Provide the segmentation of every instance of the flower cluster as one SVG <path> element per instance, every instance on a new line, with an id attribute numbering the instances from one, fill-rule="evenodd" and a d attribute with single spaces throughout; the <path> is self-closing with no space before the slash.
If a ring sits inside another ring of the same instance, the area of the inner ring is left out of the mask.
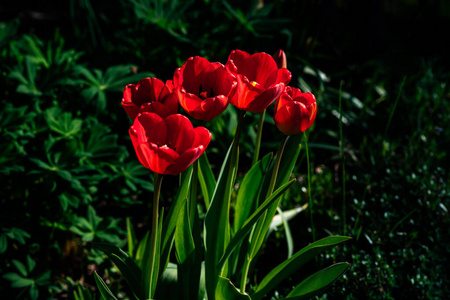
<path id="1" fill-rule="evenodd" d="M 292 76 L 287 69 L 285 53 L 281 50 L 272 56 L 265 53 L 250 54 L 240 50 L 235 50 L 230 53 L 227 63 L 211 62 L 199 56 L 189 58 L 181 68 L 176 69 L 172 80 L 164 82 L 156 78 L 144 78 L 136 84 L 129 84 L 124 88 L 122 106 L 134 122 L 129 131 L 137 156 L 142 164 L 156 173 L 176 175 L 182 172 L 204 152 L 211 139 L 211 135 L 205 127 L 194 128 L 189 120 L 178 113 L 180 105 L 191 118 L 206 121 L 211 121 L 225 110 L 230 103 L 243 111 L 258 113 L 265 111 L 268 106 L 276 100 L 274 119 L 277 128 L 286 135 L 298 134 L 310 127 L 316 116 L 316 101 L 312 93 L 302 93 L 299 89 L 288 86 Z"/>

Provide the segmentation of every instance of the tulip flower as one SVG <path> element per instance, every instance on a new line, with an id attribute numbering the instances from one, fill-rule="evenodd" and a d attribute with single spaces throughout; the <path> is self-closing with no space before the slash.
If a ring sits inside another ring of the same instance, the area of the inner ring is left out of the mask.
<path id="1" fill-rule="evenodd" d="M 277 128 L 286 135 L 292 135 L 300 133 L 304 131 L 311 126 L 315 119 L 317 110 L 317 104 L 314 95 L 310 93 L 302 93 L 299 88 L 286 87 L 285 93 L 283 92 L 275 104 L 274 119 Z"/>
<path id="2" fill-rule="evenodd" d="M 123 94 L 122 105 L 125 110 L 131 119 L 134 120 L 139 113 L 144 112 L 152 112 L 157 114 L 164 118 L 172 114 L 176 114 L 178 111 L 178 103 L 176 97 L 173 93 L 173 88 L 172 81 L 168 80 L 165 84 L 160 80 L 156 78 L 144 78 L 136 84 L 128 84 L 124 89 Z"/>
<path id="3" fill-rule="evenodd" d="M 196 160 L 201 156 L 207 147 L 211 139 L 211 134 L 206 128 L 202 127 L 194 128 L 192 124 L 185 116 L 178 114 L 174 114 L 164 118 L 155 113 L 147 112 L 143 112 L 136 117 L 133 124 L 129 129 L 129 133 L 138 158 L 142 165 L 157 173 L 162 174 L 177 175 L 185 170 Z"/>
<path id="4" fill-rule="evenodd" d="M 243 110 L 255 113 L 260 113 L 266 109 L 272 102 L 280 96 L 291 79 L 291 73 L 285 68 L 279 68 L 273 57 L 266 53 L 256 53 L 252 55 L 246 52 L 239 50 L 235 50 L 230 53 L 228 61 L 226 65 L 227 69 L 237 79 L 237 87 L 233 97 L 230 97 L 230 103 Z"/>
<path id="5" fill-rule="evenodd" d="M 234 92 L 235 82 L 233 78 L 227 71 L 225 67 L 220 63 L 210 63 L 207 59 L 197 56 L 188 59 L 183 66 L 175 71 L 173 83 L 179 103 L 187 113 L 193 118 L 206 121 L 210 121 L 225 110 L 229 103 L 229 96 Z"/>
<path id="6" fill-rule="evenodd" d="M 285 52 L 282 50 L 278 50 L 273 56 L 274 59 L 277 64 L 278 68 L 287 68 L 287 60 Z"/>

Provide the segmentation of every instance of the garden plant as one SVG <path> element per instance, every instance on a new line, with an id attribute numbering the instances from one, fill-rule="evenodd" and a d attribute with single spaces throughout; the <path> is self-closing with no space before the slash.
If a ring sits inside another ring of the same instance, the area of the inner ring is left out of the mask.
<path id="1" fill-rule="evenodd" d="M 36 2 L 11 1 L 0 4 L 0 299 L 235 299 L 445 299 L 450 293 L 448 271 L 450 184 L 448 151 L 450 115 L 448 36 L 441 33 L 450 27 L 450 9 L 446 1 L 358 1 L 118 0 L 85 0 L 51 1 Z"/>

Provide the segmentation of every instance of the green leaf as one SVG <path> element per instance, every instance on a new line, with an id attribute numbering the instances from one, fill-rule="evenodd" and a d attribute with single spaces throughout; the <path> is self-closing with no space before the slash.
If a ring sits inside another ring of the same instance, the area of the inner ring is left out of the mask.
<path id="1" fill-rule="evenodd" d="M 117 300 L 117 299 L 110 290 L 106 284 L 100 276 L 95 272 L 94 276 L 97 286 L 98 287 L 103 299 L 106 300 Z"/>
<path id="2" fill-rule="evenodd" d="M 233 237 L 227 247 L 217 266 L 219 270 L 222 268 L 228 258 L 234 250 L 238 244 L 251 230 L 253 226 L 258 220 L 261 216 L 268 208 L 272 204 L 291 186 L 295 179 L 294 179 L 289 182 L 285 184 L 274 192 L 246 221 L 242 227 Z"/>
<path id="3" fill-rule="evenodd" d="M 34 281 L 31 279 L 21 277 L 19 274 L 15 273 L 8 273 L 2 276 L 2 277 L 12 282 L 11 287 L 15 288 L 24 287 L 30 286 L 34 284 Z"/>
<path id="4" fill-rule="evenodd" d="M 206 284 L 208 295 L 214 292 L 217 282 L 220 270 L 217 269 L 217 264 L 221 256 L 222 256 L 229 241 L 230 233 L 229 216 L 230 200 L 226 195 L 230 194 L 228 190 L 232 188 L 231 186 L 227 186 L 228 177 L 235 174 L 229 174 L 230 170 L 230 163 L 234 166 L 233 170 L 236 170 L 237 160 L 232 163 L 230 158 L 233 145 L 232 143 L 229 149 L 222 165 L 212 199 L 208 210 L 206 214 L 204 225 L 204 236 L 206 252 L 205 255 L 205 270 Z"/>
<path id="5" fill-rule="evenodd" d="M 177 223 L 175 231 L 175 244 L 176 254 L 177 260 L 179 264 L 183 264 L 192 265 L 194 257 L 193 256 L 195 248 L 194 241 L 191 230 L 189 218 L 188 206 L 188 202 L 186 200 L 185 203 L 184 208 L 180 209 L 180 211 L 177 219 Z"/>
<path id="6" fill-rule="evenodd" d="M 317 241 L 305 247 L 296 253 L 289 259 L 288 259 L 276 267 L 264 277 L 258 286 L 254 294 L 252 294 L 252 298 L 257 300 L 260 299 L 279 284 L 283 280 L 298 270 L 303 265 L 320 253 L 338 244 L 351 239 L 350 237 L 342 236 L 330 236 Z"/>
<path id="7" fill-rule="evenodd" d="M 27 256 L 27 267 L 29 272 L 32 272 L 34 269 L 36 265 L 35 261 L 28 255 Z"/>
<path id="8" fill-rule="evenodd" d="M 136 263 L 141 270 L 143 267 L 143 260 L 145 252 L 146 245 L 147 245 L 150 234 L 150 231 L 147 231 L 143 238 L 139 243 L 136 251 L 135 258 Z"/>
<path id="9" fill-rule="evenodd" d="M 216 185 L 216 181 L 205 152 L 199 159 L 199 171 L 198 176 L 201 189 L 205 204 L 206 211 L 208 210 L 213 193 Z"/>
<path id="10" fill-rule="evenodd" d="M 13 265 L 14 265 L 21 275 L 25 277 L 28 276 L 28 272 L 27 269 L 24 264 L 17 260 L 13 259 L 12 260 Z"/>
<path id="11" fill-rule="evenodd" d="M 241 183 L 239 191 L 236 199 L 235 210 L 235 214 L 233 226 L 233 232 L 237 232 L 242 226 L 250 215 L 253 212 L 257 205 L 257 201 L 259 197 L 261 191 L 262 183 L 272 158 L 272 153 L 266 155 L 263 159 L 257 162 L 248 172 Z"/>
<path id="12" fill-rule="evenodd" d="M 177 220 L 180 209 L 182 209 L 189 192 L 189 188 L 192 176 L 192 171 L 193 169 L 191 165 L 187 170 L 182 173 L 181 178 L 181 185 L 178 189 L 177 194 L 165 219 L 162 230 L 161 237 L 162 244 L 161 245 L 161 265 L 163 266 L 162 271 L 164 270 L 169 260 L 170 252 L 172 248 L 175 229 L 176 228 Z"/>
<path id="13" fill-rule="evenodd" d="M 319 271 L 310 276 L 304 280 L 291 291 L 285 299 L 293 299 L 297 300 L 306 299 L 310 299 L 310 298 L 320 294 L 329 286 L 340 277 L 342 276 L 345 271 L 349 268 L 350 264 L 346 262 L 338 263 L 333 265 Z"/>
<path id="14" fill-rule="evenodd" d="M 220 300 L 251 300 L 251 297 L 249 295 L 240 293 L 240 292 L 233 284 L 229 279 L 223 277 L 219 277 L 218 285 L 215 294 L 215 299 Z"/>
<path id="15" fill-rule="evenodd" d="M 300 151 L 301 146 L 300 145 L 301 140 L 303 135 L 298 133 L 297 135 L 289 136 L 286 141 L 286 143 L 281 160 L 277 177 L 275 188 L 277 188 L 289 180 L 298 158 Z"/>
<path id="16" fill-rule="evenodd" d="M 38 288 L 34 285 L 33 284 L 30 288 L 29 293 L 31 299 L 33 300 L 37 300 L 39 296 L 39 292 Z"/>
<path id="17" fill-rule="evenodd" d="M 131 223 L 131 218 L 129 217 L 126 218 L 127 232 L 127 237 L 128 253 L 130 257 L 133 257 L 135 249 L 137 242 L 135 234 L 135 232 Z"/>
<path id="18" fill-rule="evenodd" d="M 141 278 L 141 271 L 134 261 L 128 256 L 128 254 L 116 246 L 104 243 L 95 243 L 94 247 L 106 253 L 108 256 L 117 267 L 125 278 L 133 292 L 137 295 L 139 295 L 139 286 Z"/>
<path id="19" fill-rule="evenodd" d="M 7 239 L 5 234 L 1 234 L 0 237 L 0 253 L 4 253 L 7 249 Z"/>

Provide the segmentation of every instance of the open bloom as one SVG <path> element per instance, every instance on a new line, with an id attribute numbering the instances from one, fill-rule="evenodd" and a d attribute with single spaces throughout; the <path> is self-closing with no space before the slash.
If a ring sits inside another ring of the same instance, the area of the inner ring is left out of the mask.
<path id="1" fill-rule="evenodd" d="M 241 109 L 255 113 L 260 113 L 270 105 L 284 91 L 285 87 L 291 80 L 291 73 L 285 68 L 279 68 L 273 57 L 266 53 L 256 53 L 252 55 L 246 52 L 239 50 L 235 50 L 230 53 L 226 66 L 230 73 L 234 75 L 237 81 L 237 87 L 233 97 L 230 97 L 230 103 Z"/>
<path id="2" fill-rule="evenodd" d="M 183 66 L 175 71 L 173 83 L 179 103 L 187 113 L 194 118 L 199 120 L 210 121 L 225 110 L 229 103 L 228 98 L 234 89 L 235 83 L 233 77 L 229 74 L 224 66 L 220 63 L 210 63 L 207 59 L 197 56 L 188 59 Z"/>
<path id="3" fill-rule="evenodd" d="M 138 158 L 142 165 L 157 173 L 175 175 L 179 174 L 185 170 L 197 159 L 201 156 L 207 147 L 211 139 L 211 134 L 206 128 L 202 127 L 193 128 L 192 124 L 185 116 L 178 114 L 174 114 L 164 118 L 154 113 L 147 112 L 143 112 L 136 117 L 133 124 L 129 129 L 129 133 Z"/>
<path id="4" fill-rule="evenodd" d="M 136 84 L 128 84 L 124 89 L 123 94 L 122 105 L 125 110 L 131 119 L 134 120 L 139 113 L 144 112 L 153 112 L 163 117 L 163 118 L 167 116 L 178 112 L 178 103 L 176 97 L 173 93 L 173 88 L 172 81 L 168 81 L 165 83 L 156 78 L 144 78 Z"/>
<path id="5" fill-rule="evenodd" d="M 283 92 L 275 104 L 274 119 L 277 128 L 286 135 L 292 135 L 300 133 L 304 131 L 311 126 L 315 119 L 317 110 L 317 104 L 314 95 L 310 93 L 302 93 L 299 88 L 286 87 L 285 93 Z"/>

